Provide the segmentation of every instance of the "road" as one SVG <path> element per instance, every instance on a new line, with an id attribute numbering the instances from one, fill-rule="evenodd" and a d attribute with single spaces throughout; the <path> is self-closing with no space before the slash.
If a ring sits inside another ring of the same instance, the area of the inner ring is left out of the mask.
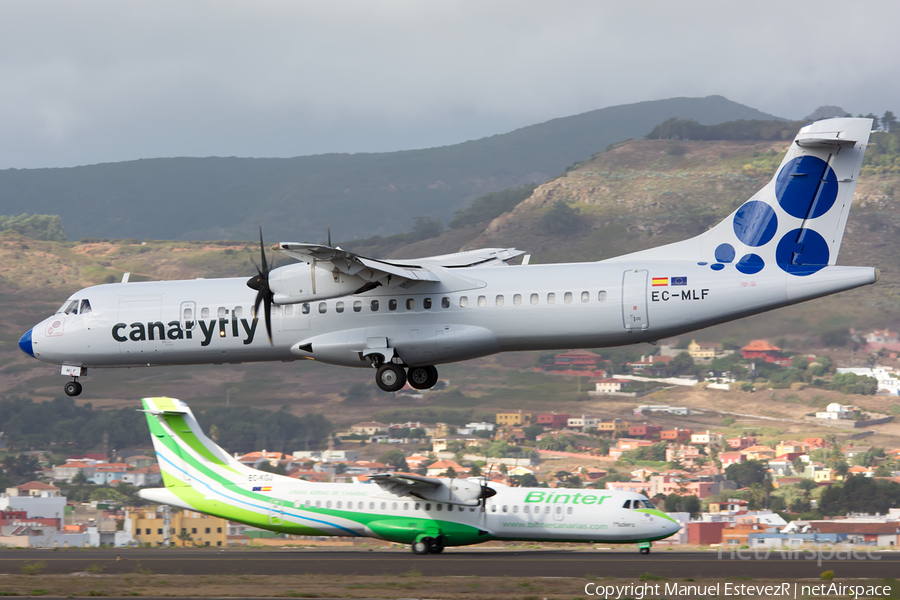
<path id="1" fill-rule="evenodd" d="M 805 553 L 788 559 L 773 551 L 767 558 L 761 552 L 756 559 L 750 550 L 744 551 L 746 559 L 709 552 L 655 551 L 645 557 L 634 550 L 511 550 L 459 548 L 446 550 L 442 555 L 414 556 L 409 551 L 391 550 L 329 549 L 246 550 L 238 549 L 16 549 L 0 554 L 0 573 L 20 573 L 23 563 L 46 562 L 44 573 L 67 573 L 102 570 L 104 574 L 147 572 L 159 574 L 209 575 L 214 574 L 260 575 L 291 574 L 366 575 L 397 575 L 414 570 L 425 576 L 564 577 L 603 577 L 636 578 L 645 573 L 676 579 L 695 577 L 791 579 L 798 578 L 818 578 L 823 571 L 833 570 L 839 578 L 878 578 L 893 577 L 900 572 L 900 553 L 859 553 L 860 560 L 823 551 L 822 561 Z"/>

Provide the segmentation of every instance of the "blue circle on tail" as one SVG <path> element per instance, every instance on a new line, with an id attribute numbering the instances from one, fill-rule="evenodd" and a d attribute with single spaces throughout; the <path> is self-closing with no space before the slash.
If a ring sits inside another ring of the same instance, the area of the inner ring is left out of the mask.
<path id="1" fill-rule="evenodd" d="M 734 231 L 739 240 L 748 246 L 755 247 L 762 246 L 772 240 L 776 233 L 778 225 L 778 220 L 773 208 L 764 202 L 760 201 L 748 201 L 738 209 L 733 220 Z"/>
<path id="2" fill-rule="evenodd" d="M 816 218 L 827 213 L 835 203 L 838 191 L 838 184 L 835 172 L 824 160 L 814 156 L 802 156 L 793 159 L 784 166 L 776 178 L 775 194 L 781 207 L 790 215 L 799 219 Z"/>
<path id="3" fill-rule="evenodd" d="M 743 256 L 739 259 L 735 266 L 738 271 L 744 274 L 750 275 L 758 273 L 764 268 L 765 264 L 764 260 L 759 255 L 750 253 Z"/>
<path id="4" fill-rule="evenodd" d="M 776 262 L 780 268 L 790 274 L 801 276 L 811 275 L 827 266 L 830 255 L 828 243 L 818 232 L 810 229 L 800 228 L 791 231 L 784 235 L 778 243 L 776 250 Z"/>

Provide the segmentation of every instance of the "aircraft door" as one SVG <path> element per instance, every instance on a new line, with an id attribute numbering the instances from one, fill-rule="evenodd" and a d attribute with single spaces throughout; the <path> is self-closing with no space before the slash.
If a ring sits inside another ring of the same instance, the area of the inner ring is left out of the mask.
<path id="1" fill-rule="evenodd" d="M 622 295 L 623 323 L 626 330 L 630 332 L 634 330 L 647 330 L 649 326 L 647 303 L 647 289 L 649 272 L 645 269 L 634 269 L 623 272 Z"/>
<path id="2" fill-rule="evenodd" d="M 270 502 L 269 511 L 269 525 L 281 525 L 283 521 L 283 500 L 273 498 Z"/>
<path id="3" fill-rule="evenodd" d="M 196 310 L 196 303 L 192 301 L 181 302 L 179 317 L 180 325 L 184 332 L 193 331 L 197 326 L 197 320 L 198 316 Z"/>

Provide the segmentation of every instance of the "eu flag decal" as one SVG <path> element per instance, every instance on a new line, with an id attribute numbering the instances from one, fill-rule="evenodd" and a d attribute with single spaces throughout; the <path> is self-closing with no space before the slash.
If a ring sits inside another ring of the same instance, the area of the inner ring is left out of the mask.
<path id="1" fill-rule="evenodd" d="M 670 285 L 675 286 L 687 286 L 687 277 L 670 277 Z"/>

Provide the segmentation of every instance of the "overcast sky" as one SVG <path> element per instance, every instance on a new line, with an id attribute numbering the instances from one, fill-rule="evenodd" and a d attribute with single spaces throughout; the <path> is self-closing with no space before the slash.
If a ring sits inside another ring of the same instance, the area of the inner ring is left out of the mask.
<path id="1" fill-rule="evenodd" d="M 900 112 L 899 3 L 892 1 L 707 2 L 495 1 L 364 0 L 270 1 L 0 1 L 0 168 L 66 166 L 164 156 L 228 156 L 283 157 L 329 152 L 387 151 L 451 144 L 607 106 L 679 96 L 719 95 L 779 116 L 800 119 L 822 104 L 838 105 L 851 112 Z"/>

